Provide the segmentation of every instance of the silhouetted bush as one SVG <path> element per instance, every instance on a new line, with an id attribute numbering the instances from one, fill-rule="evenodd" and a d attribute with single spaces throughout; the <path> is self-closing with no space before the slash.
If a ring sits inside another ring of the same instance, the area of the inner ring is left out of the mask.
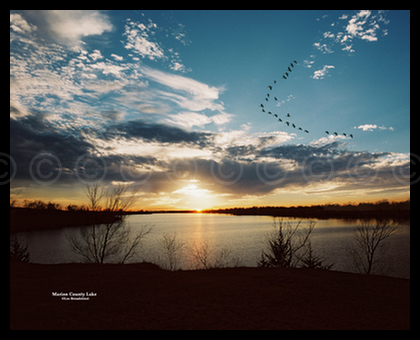
<path id="1" fill-rule="evenodd" d="M 333 266 L 333 264 L 324 264 L 325 260 L 321 257 L 316 255 L 313 250 L 310 239 L 307 243 L 305 255 L 299 258 L 299 259 L 301 263 L 301 267 L 303 268 L 318 269 L 330 270 Z"/>
<path id="2" fill-rule="evenodd" d="M 10 261 L 13 262 L 30 262 L 30 255 L 28 249 L 28 245 L 22 245 L 19 241 L 16 236 L 14 238 L 10 240 Z"/>
<path id="3" fill-rule="evenodd" d="M 273 225 L 274 229 L 272 233 L 268 238 L 268 249 L 262 252 L 261 258 L 258 262 L 258 267 L 297 267 L 304 255 L 304 249 L 308 242 L 312 232 L 315 227 L 315 222 L 310 222 L 307 228 L 301 228 L 302 220 L 296 223 L 286 222 L 280 219 L 273 219 Z"/>

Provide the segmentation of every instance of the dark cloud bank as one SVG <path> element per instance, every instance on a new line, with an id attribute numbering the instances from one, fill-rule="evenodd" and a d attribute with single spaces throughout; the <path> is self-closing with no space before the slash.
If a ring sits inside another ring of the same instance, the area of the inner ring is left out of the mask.
<path id="1" fill-rule="evenodd" d="M 57 178 L 58 183 L 72 183 L 79 181 L 93 182 L 100 179 L 108 183 L 115 181 L 124 182 L 131 181 L 141 183 L 145 192 L 172 192 L 178 188 L 181 183 L 193 180 L 200 180 L 200 187 L 216 192 L 240 196 L 249 195 L 263 195 L 271 193 L 278 189 L 300 190 L 303 194 L 317 191 L 317 185 L 322 184 L 331 186 L 331 190 L 350 190 L 365 189 L 395 190 L 409 187 L 410 162 L 394 163 L 390 152 L 372 153 L 360 151 L 348 151 L 345 142 L 335 140 L 324 144 L 305 145 L 286 145 L 270 146 L 270 137 L 259 137 L 254 145 L 223 147 L 214 143 L 218 133 L 198 132 L 191 132 L 175 127 L 138 120 L 109 124 L 91 131 L 87 128 L 76 130 L 62 129 L 59 125 L 48 121 L 42 113 L 36 113 L 32 115 L 10 120 L 10 154 L 16 165 L 14 181 L 33 181 L 34 173 L 41 173 L 37 180 L 48 182 L 52 178 Z M 163 146 L 185 146 L 199 150 L 208 150 L 217 155 L 218 161 L 196 157 L 167 160 L 160 159 L 156 156 L 122 155 L 111 151 L 104 155 L 90 142 L 87 135 L 103 141 L 125 141 L 157 144 Z"/>

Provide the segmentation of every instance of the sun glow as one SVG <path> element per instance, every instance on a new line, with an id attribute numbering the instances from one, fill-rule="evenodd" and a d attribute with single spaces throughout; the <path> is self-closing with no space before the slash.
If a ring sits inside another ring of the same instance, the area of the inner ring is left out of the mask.
<path id="1" fill-rule="evenodd" d="M 179 195 L 180 200 L 178 203 L 182 209 L 188 209 L 195 210 L 200 213 L 202 210 L 210 208 L 217 204 L 218 200 L 218 196 L 211 191 L 211 190 L 199 188 L 196 184 L 192 183 L 180 189 L 173 192 L 173 194 Z"/>

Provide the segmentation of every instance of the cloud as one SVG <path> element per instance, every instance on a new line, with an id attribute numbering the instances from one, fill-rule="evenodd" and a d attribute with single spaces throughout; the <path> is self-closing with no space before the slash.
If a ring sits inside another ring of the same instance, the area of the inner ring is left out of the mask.
<path id="1" fill-rule="evenodd" d="M 158 39 L 159 34 L 165 34 L 167 38 L 171 34 L 175 41 L 179 42 L 185 46 L 190 42 L 186 37 L 185 26 L 178 23 L 177 29 L 159 27 L 156 23 L 149 19 L 148 22 L 135 22 L 130 19 L 127 19 L 124 35 L 126 39 L 124 47 L 128 50 L 137 53 L 134 54 L 152 60 L 158 60 L 169 61 L 169 67 L 171 70 L 184 73 L 189 71 L 191 71 L 184 66 L 180 57 L 179 52 L 176 52 L 173 47 L 165 49 Z M 136 61 L 140 59 L 132 55 L 132 59 Z"/>
<path id="2" fill-rule="evenodd" d="M 195 126 L 199 127 L 203 127 L 208 124 L 213 123 L 217 125 L 224 125 L 230 121 L 233 115 L 225 113 L 221 113 L 216 115 L 210 116 L 206 116 L 205 114 L 193 112 L 185 112 L 173 115 L 163 121 L 175 124 L 187 129 L 190 129 Z"/>
<path id="3" fill-rule="evenodd" d="M 94 61 L 95 61 L 99 59 L 103 59 L 104 58 L 100 51 L 96 49 L 88 56 Z"/>
<path id="4" fill-rule="evenodd" d="M 223 104 L 217 102 L 219 95 L 224 91 L 223 87 L 216 87 L 208 85 L 187 77 L 172 74 L 146 67 L 142 67 L 142 72 L 144 76 L 150 80 L 166 86 L 175 92 L 160 91 L 159 94 L 168 100 L 175 103 L 184 109 L 192 111 L 202 111 L 206 109 L 223 112 L 224 108 Z"/>
<path id="5" fill-rule="evenodd" d="M 24 15 L 30 19 L 37 28 L 40 36 L 61 44 L 71 48 L 79 47 L 84 37 L 95 35 L 102 35 L 103 33 L 112 31 L 113 27 L 107 15 L 99 11 L 91 10 L 45 10 L 41 11 L 25 11 Z"/>
<path id="6" fill-rule="evenodd" d="M 341 50 L 350 53 L 355 53 L 354 43 L 355 39 L 358 39 L 370 42 L 376 42 L 379 38 L 378 36 L 381 31 L 383 36 L 387 36 L 389 30 L 381 28 L 381 24 L 387 25 L 390 21 L 386 17 L 386 11 L 380 10 L 376 12 L 373 12 L 369 10 L 360 10 L 349 19 L 350 15 L 346 14 L 346 13 L 339 17 L 339 20 L 345 21 L 344 25 L 339 22 L 335 22 L 331 25 L 332 29 L 323 33 L 323 37 L 317 42 L 313 44 L 314 47 L 324 54 L 334 53 L 336 44 L 341 45 Z"/>
<path id="7" fill-rule="evenodd" d="M 116 110 L 107 110 L 109 111 L 102 112 L 102 116 L 107 119 L 114 121 L 122 120 L 125 114 Z"/>
<path id="8" fill-rule="evenodd" d="M 114 139 L 118 140 L 123 139 L 127 140 L 133 143 L 137 140 L 143 140 L 147 142 L 153 142 L 165 144 L 167 143 L 172 144 L 186 144 L 190 143 L 201 146 L 204 146 L 208 144 L 208 139 L 211 138 L 211 134 L 203 132 L 189 132 L 180 128 L 156 123 L 150 123 L 140 120 L 131 120 L 108 126 L 103 134 L 98 135 L 98 137 L 108 141 Z"/>
<path id="9" fill-rule="evenodd" d="M 125 27 L 125 31 L 124 35 L 127 41 L 124 46 L 126 49 L 134 51 L 142 57 L 152 60 L 156 59 L 160 59 L 164 57 L 164 51 L 160 45 L 157 41 L 153 41 L 149 34 L 153 34 L 155 29 L 156 31 L 157 25 L 151 21 L 146 25 L 142 23 L 136 23 L 127 18 L 127 23 Z"/>
<path id="10" fill-rule="evenodd" d="M 377 41 L 376 32 L 380 27 L 375 21 L 369 23 L 368 22 L 368 19 L 371 16 L 372 12 L 368 10 L 362 10 L 351 18 L 346 28 L 346 32 L 354 37 L 358 37 L 363 40 L 371 41 Z M 367 30 L 365 26 L 368 23 L 369 28 Z"/>
<path id="11" fill-rule="evenodd" d="M 242 130 L 216 133 L 204 132 L 190 132 L 176 127 L 137 120 L 131 121 L 108 121 L 99 129 L 61 127 L 47 120 L 48 116 L 37 112 L 31 115 L 10 120 L 11 155 L 17 164 L 16 181 L 32 181 L 34 172 L 42 173 L 38 180 L 48 182 L 50 174 L 62 184 L 76 185 L 82 179 L 93 181 L 98 177 L 106 183 L 118 182 L 141 183 L 142 187 L 141 203 L 154 202 L 157 194 L 171 200 L 179 199 L 178 194 L 189 194 L 194 188 L 201 192 L 231 199 L 239 199 L 297 192 L 314 195 L 325 194 L 327 189 L 329 195 L 357 195 L 390 190 L 409 190 L 409 186 L 395 178 L 395 174 L 409 173 L 410 159 L 407 155 L 384 152 L 349 151 L 342 140 L 328 140 L 323 143 L 313 143 L 309 145 L 291 145 L 286 143 L 294 137 L 284 132 L 253 134 Z"/>
<path id="12" fill-rule="evenodd" d="M 221 113 L 210 117 L 213 123 L 220 126 L 220 125 L 224 125 L 230 122 L 232 118 L 234 115 L 223 112 Z"/>
<path id="13" fill-rule="evenodd" d="M 279 101 L 276 105 L 277 107 L 281 107 L 281 105 L 285 104 L 285 103 L 290 101 L 296 99 L 293 95 L 288 95 L 286 99 Z"/>
<path id="14" fill-rule="evenodd" d="M 394 129 L 395 128 L 391 127 L 388 128 L 383 125 L 378 127 L 376 124 L 364 124 L 366 125 L 361 125 L 357 127 L 355 127 L 355 129 L 359 129 L 365 131 L 372 131 L 378 128 L 380 129 L 378 130 L 387 130 L 394 131 Z"/>
<path id="15" fill-rule="evenodd" d="M 186 122 L 183 115 L 186 111 L 208 116 L 209 118 L 195 116 L 194 122 L 202 126 L 210 122 L 218 126 L 224 125 L 231 121 L 233 115 L 225 112 L 224 104 L 218 99 L 224 90 L 223 86 L 211 86 L 186 77 L 144 66 L 141 62 L 129 62 L 131 53 L 125 54 L 106 53 L 97 44 L 94 49 L 90 49 L 88 44 L 82 43 L 83 36 L 77 34 L 71 39 L 64 38 L 60 27 L 52 23 L 63 14 L 58 11 L 46 11 L 37 16 L 31 11 L 11 14 L 10 43 L 10 115 L 14 117 L 29 115 L 31 110 L 49 113 L 48 120 L 62 120 L 62 115 L 70 115 L 76 118 L 77 124 L 91 125 L 97 119 L 117 120 L 123 117 L 129 119 L 138 118 L 138 115 L 147 114 L 149 119 L 158 122 L 172 122 L 186 128 L 191 125 Z M 129 20 L 126 26 L 129 41 L 123 41 L 125 45 L 131 41 L 133 45 L 129 52 L 133 52 L 139 47 L 137 55 L 143 51 L 141 47 L 136 46 L 136 37 L 143 37 L 158 46 L 144 51 L 144 58 L 160 60 L 176 72 L 184 72 L 188 71 L 181 63 L 179 53 L 172 47 L 164 51 L 164 55 L 156 54 L 161 45 L 157 40 L 160 33 L 170 34 L 151 21 L 142 23 Z M 89 11 L 74 11 L 69 13 L 68 22 L 83 22 L 91 17 L 94 27 L 99 22 L 106 23 L 108 19 L 101 12 Z M 105 32 L 106 25 L 97 30 L 87 29 L 86 34 Z M 173 35 L 173 41 L 179 43 L 178 35 Z M 53 31 L 48 30 L 51 25 L 55 26 Z"/>
<path id="16" fill-rule="evenodd" d="M 72 169 L 78 157 L 84 154 L 89 153 L 95 150 L 95 146 L 85 140 L 81 134 L 74 129 L 63 131 L 58 128 L 48 121 L 46 115 L 37 112 L 25 117 L 17 119 L 10 119 L 10 153 L 17 165 L 17 179 L 31 179 L 31 171 L 35 170 L 30 166 L 37 155 L 44 154 L 51 154 L 58 158 L 60 165 L 55 162 L 42 162 L 44 174 L 53 173 L 57 173 L 61 168 Z"/>
<path id="17" fill-rule="evenodd" d="M 356 129 L 360 129 L 364 131 L 372 131 L 377 128 L 377 125 L 371 124 L 364 124 L 366 125 L 361 125 Z"/>
<path id="18" fill-rule="evenodd" d="M 115 54 L 111 54 L 111 58 L 112 57 L 117 61 L 122 61 L 124 58 L 121 56 Z"/>
<path id="19" fill-rule="evenodd" d="M 188 129 L 192 128 L 194 126 L 203 127 L 213 121 L 210 118 L 203 114 L 201 114 L 194 112 L 183 112 L 185 113 L 180 113 L 167 119 L 168 122 L 176 124 Z"/>
<path id="20" fill-rule="evenodd" d="M 324 54 L 329 54 L 333 53 L 333 51 L 326 43 L 322 44 L 318 42 L 317 42 L 312 45 L 314 46 L 320 51 Z"/>
<path id="21" fill-rule="evenodd" d="M 14 31 L 20 33 L 26 33 L 31 32 L 37 29 L 34 25 L 28 23 L 20 14 L 16 14 L 10 13 L 10 28 Z"/>
<path id="22" fill-rule="evenodd" d="M 324 79 L 324 77 L 328 74 L 329 70 L 328 72 L 329 69 L 333 69 L 336 67 L 332 65 L 326 65 L 320 70 L 315 71 L 313 77 L 312 75 L 312 79 L 318 80 L 320 79 Z"/>
<path id="23" fill-rule="evenodd" d="M 183 44 L 185 46 L 186 46 L 191 43 L 187 35 L 186 28 L 186 26 L 180 23 L 178 23 L 176 27 L 177 28 L 172 29 L 172 34 L 175 38 L 177 40 Z"/>

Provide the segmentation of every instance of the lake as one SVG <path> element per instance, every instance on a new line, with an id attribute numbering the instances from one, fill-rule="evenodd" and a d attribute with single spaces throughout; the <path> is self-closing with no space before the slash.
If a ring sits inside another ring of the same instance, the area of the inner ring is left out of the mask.
<path id="1" fill-rule="evenodd" d="M 191 255 L 191 249 L 196 249 L 195 253 L 204 249 L 208 252 L 210 262 L 222 259 L 226 265 L 256 266 L 262 252 L 267 246 L 267 237 L 273 230 L 273 218 L 269 216 L 239 216 L 196 213 L 198 214 L 172 214 L 128 215 L 126 222 L 134 234 L 143 225 L 153 226 L 152 232 L 144 238 L 136 256 L 132 258 L 131 262 L 149 261 L 164 266 L 168 264 L 160 244 L 164 235 L 176 235 L 176 240 L 184 245 L 178 255 L 178 267 L 182 269 L 192 269 L 194 265 Z M 330 219 L 326 220 L 310 219 L 303 219 L 301 223 L 301 227 L 307 227 L 310 221 L 316 221 L 316 226 L 311 237 L 312 248 L 317 256 L 321 256 L 327 263 L 335 263 L 331 270 L 354 272 L 354 267 L 351 258 L 346 250 L 353 242 L 353 229 L 360 221 L 354 220 Z M 66 238 L 67 234 L 80 234 L 80 228 L 62 228 L 64 229 L 32 232 L 22 232 L 17 234 L 19 240 L 27 243 L 32 263 L 50 264 L 76 262 L 82 262 L 82 258 L 72 253 Z M 399 232 L 387 240 L 383 248 L 384 274 L 392 276 L 406 278 L 410 278 L 410 224 L 404 224 Z M 283 218 L 283 220 L 296 223 L 302 219 Z"/>

